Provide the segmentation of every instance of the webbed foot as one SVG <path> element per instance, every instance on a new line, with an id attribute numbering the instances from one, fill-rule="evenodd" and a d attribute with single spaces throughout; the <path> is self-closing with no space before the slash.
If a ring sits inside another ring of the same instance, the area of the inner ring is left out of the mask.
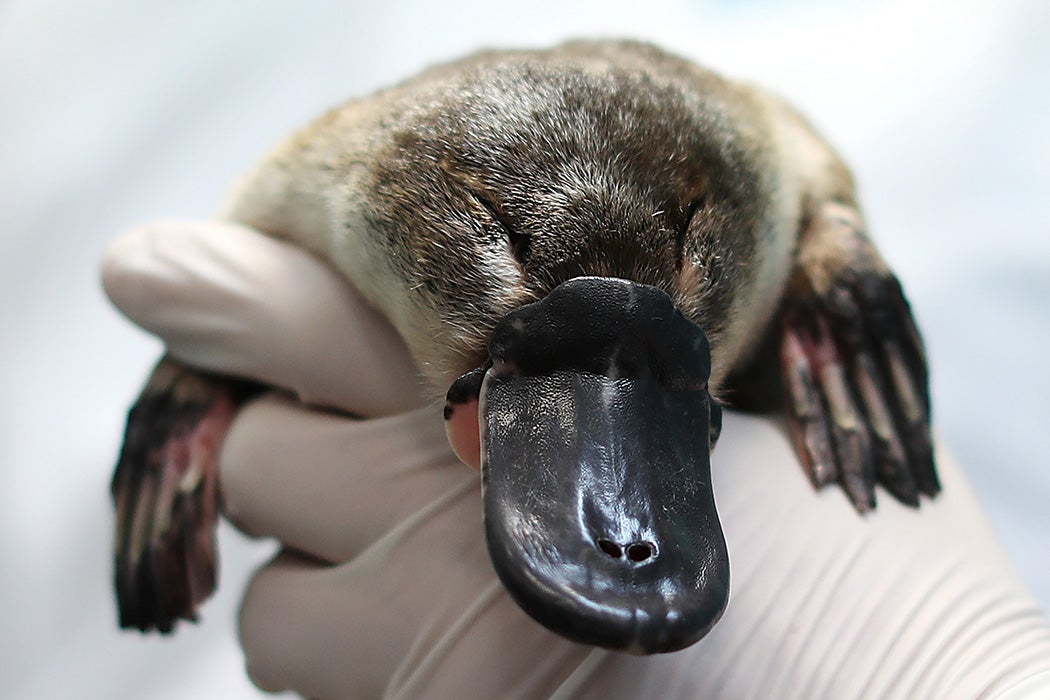
<path id="1" fill-rule="evenodd" d="M 838 481 L 861 513 L 875 507 L 875 484 L 881 484 L 903 503 L 918 507 L 920 493 L 933 497 L 940 489 L 933 461 L 927 367 L 922 342 L 900 285 L 862 231 L 860 216 L 852 207 L 833 203 L 823 205 L 802 238 L 798 265 L 782 314 L 781 357 L 789 419 L 799 456 L 817 488 Z"/>
<path id="2" fill-rule="evenodd" d="M 203 375 L 165 359 L 158 364 L 128 417 L 124 443 L 110 488 L 116 509 L 115 552 L 115 582 L 121 627 L 170 632 L 178 619 L 197 620 L 197 606 L 214 591 L 218 579 L 215 533 L 219 510 L 218 457 L 222 442 L 244 388 L 240 382 Z"/>

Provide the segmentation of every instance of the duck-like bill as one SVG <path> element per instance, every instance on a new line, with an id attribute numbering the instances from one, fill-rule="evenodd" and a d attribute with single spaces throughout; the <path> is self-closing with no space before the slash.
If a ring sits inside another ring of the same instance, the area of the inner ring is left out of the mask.
<path id="1" fill-rule="evenodd" d="M 620 279 L 578 278 L 560 285 L 547 298 L 508 314 L 497 327 L 489 347 L 492 363 L 480 390 L 480 411 L 485 528 L 489 551 L 500 578 L 522 608 L 547 627 L 575 641 L 638 653 L 670 652 L 687 646 L 702 638 L 720 617 L 729 595 L 728 557 L 711 487 L 709 454 L 721 425 L 721 411 L 706 389 L 711 363 L 704 331 L 681 315 L 662 290 Z"/>

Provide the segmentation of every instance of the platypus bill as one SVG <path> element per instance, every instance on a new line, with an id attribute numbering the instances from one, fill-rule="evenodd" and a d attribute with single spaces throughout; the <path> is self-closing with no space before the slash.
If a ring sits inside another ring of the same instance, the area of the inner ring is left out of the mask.
<path id="1" fill-rule="evenodd" d="M 576 641 L 640 653 L 672 652 L 698 641 L 720 617 L 729 595 L 729 563 L 711 485 L 709 455 L 722 425 L 719 401 L 768 407 L 771 396 L 782 398 L 800 459 L 816 487 L 838 482 L 860 512 L 874 507 L 876 483 L 910 506 L 939 491 L 930 438 L 927 370 L 922 344 L 899 284 L 868 239 L 846 166 L 796 113 L 780 101 L 642 43 L 573 42 L 547 51 L 488 52 L 429 70 L 411 81 L 335 109 L 285 142 L 239 184 L 225 216 L 302 245 L 338 269 L 398 329 L 435 391 L 445 392 L 450 441 L 466 461 L 481 464 L 487 544 L 497 573 L 515 600 L 540 623 Z M 215 586 L 216 454 L 232 412 L 255 388 L 241 380 L 209 376 L 164 358 L 132 411 L 112 488 L 117 510 L 116 581 L 121 626 L 169 632 L 179 618 L 190 619 Z"/>

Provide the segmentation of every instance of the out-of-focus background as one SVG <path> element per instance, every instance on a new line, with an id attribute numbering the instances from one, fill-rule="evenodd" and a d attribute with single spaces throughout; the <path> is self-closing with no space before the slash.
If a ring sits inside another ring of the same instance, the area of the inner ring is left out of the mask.
<path id="1" fill-rule="evenodd" d="M 108 481 L 127 407 L 161 347 L 117 316 L 99 291 L 96 266 L 107 241 L 123 229 L 159 218 L 209 217 L 232 180 L 284 134 L 337 102 L 406 77 L 429 63 L 485 46 L 539 46 L 572 36 L 616 35 L 650 39 L 723 71 L 774 88 L 799 106 L 842 151 L 856 171 L 873 231 L 906 285 L 929 345 L 937 427 L 963 463 L 1005 545 L 1045 609 L 1050 607 L 1050 370 L 1050 40 L 1050 2 L 1014 0 L 718 1 L 466 2 L 449 5 L 399 0 L 384 3 L 162 0 L 10 0 L 0 4 L 0 557 L 0 696 L 15 698 L 256 698 L 234 638 L 239 589 L 271 548 L 223 530 L 224 579 L 218 597 L 204 609 L 205 623 L 164 640 L 117 632 L 110 585 Z"/>

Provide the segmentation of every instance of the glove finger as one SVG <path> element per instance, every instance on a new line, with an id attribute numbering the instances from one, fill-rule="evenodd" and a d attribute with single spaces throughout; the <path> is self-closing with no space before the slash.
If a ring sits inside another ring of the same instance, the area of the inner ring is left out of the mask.
<path id="1" fill-rule="evenodd" d="M 249 378 L 291 390 L 306 402 L 342 409 L 363 416 L 387 415 L 421 405 L 419 376 L 401 338 L 336 272 L 299 248 L 236 224 L 223 222 L 189 223 L 165 222 L 133 230 L 111 244 L 103 262 L 103 286 L 113 302 L 129 319 L 165 340 L 171 355 L 193 366 Z"/>
<path id="2" fill-rule="evenodd" d="M 262 570 L 251 583 L 241 609 L 240 634 L 250 674 L 258 685 L 266 690 L 293 689 L 307 697 L 549 697 L 592 651 L 554 636 L 521 612 L 505 593 L 489 563 L 480 526 L 481 510 L 478 485 L 472 484 L 425 508 L 423 517 L 411 518 L 347 565 L 323 568 L 284 556 Z"/>
<path id="3" fill-rule="evenodd" d="M 378 605 L 333 577 L 334 570 L 290 552 L 283 552 L 257 573 L 250 584 L 240 611 L 239 635 L 244 652 L 248 675 L 259 688 L 271 692 L 295 690 L 305 697 L 381 697 L 385 678 L 392 673 L 392 665 L 400 656 L 409 621 L 398 615 L 392 615 L 388 605 Z"/>
<path id="4" fill-rule="evenodd" d="M 329 561 L 342 561 L 351 558 L 416 511 L 453 489 L 478 483 L 478 474 L 457 461 L 447 443 L 438 407 L 429 406 L 409 413 L 362 421 L 309 409 L 285 396 L 270 393 L 246 405 L 235 420 L 225 442 L 220 463 L 225 515 L 250 535 L 275 537 L 285 544 Z"/>

